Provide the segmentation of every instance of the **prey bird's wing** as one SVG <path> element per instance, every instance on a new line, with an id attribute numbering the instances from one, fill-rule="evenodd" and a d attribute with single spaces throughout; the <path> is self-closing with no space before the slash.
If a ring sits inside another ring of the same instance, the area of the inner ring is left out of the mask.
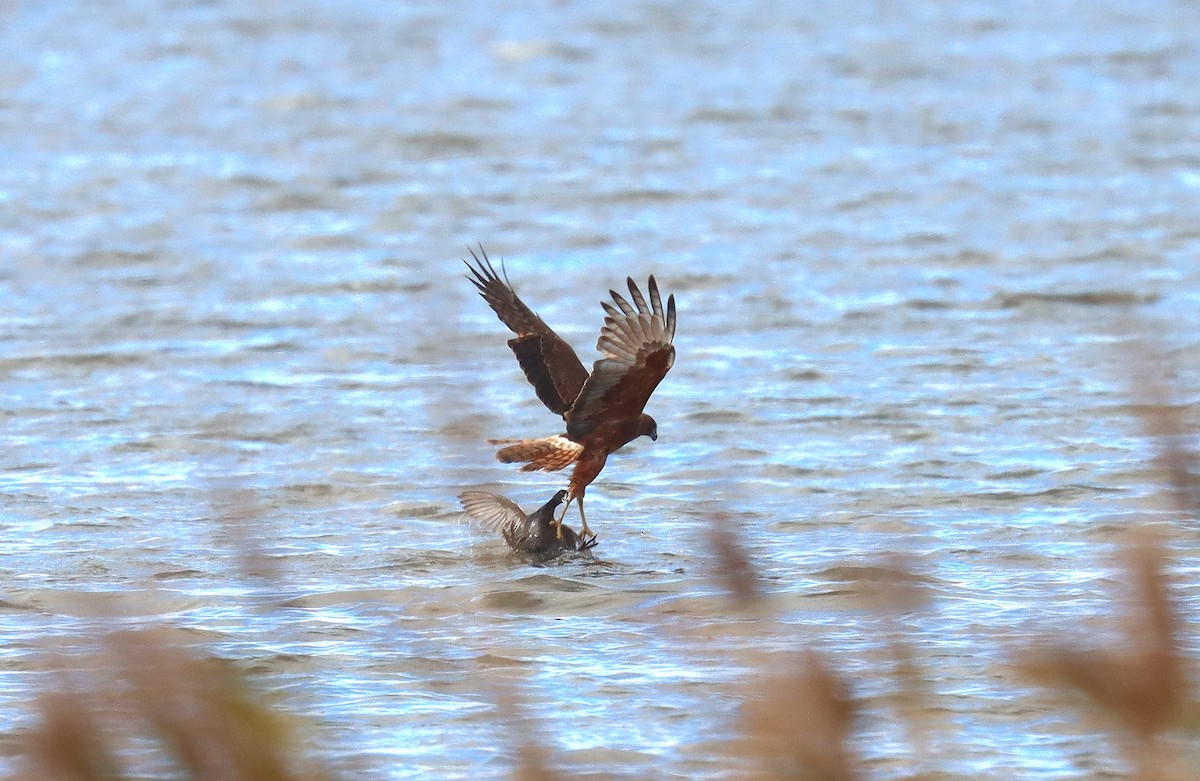
<path id="1" fill-rule="evenodd" d="M 512 501 L 504 497 L 481 491 L 463 491 L 458 497 L 465 512 L 472 518 L 492 530 L 504 534 L 510 534 L 520 529 L 526 518 L 526 514 Z"/>
<path id="2" fill-rule="evenodd" d="M 480 246 L 481 259 L 472 249 L 471 254 L 475 264 L 466 263 L 472 275 L 468 278 L 500 319 L 517 336 L 508 342 L 529 382 L 534 388 L 539 399 L 553 412 L 562 416 L 571 408 L 588 377 L 588 372 L 573 349 L 522 302 L 507 281 L 497 274 L 486 254 Z"/>
<path id="3" fill-rule="evenodd" d="M 610 290 L 614 303 L 602 302 L 607 315 L 596 347 L 605 357 L 596 362 L 575 403 L 566 415 L 568 438 L 577 441 L 606 422 L 634 418 L 640 415 L 654 390 L 674 363 L 675 351 L 673 344 L 676 321 L 675 299 L 670 295 L 665 310 L 655 279 L 651 276 L 648 283 L 649 305 L 631 277 L 626 279 L 633 304 L 618 293 Z"/>

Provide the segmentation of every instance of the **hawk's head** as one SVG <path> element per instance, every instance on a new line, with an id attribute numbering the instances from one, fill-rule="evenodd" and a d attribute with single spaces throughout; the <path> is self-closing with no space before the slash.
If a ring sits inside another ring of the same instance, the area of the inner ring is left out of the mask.
<path id="1" fill-rule="evenodd" d="M 648 414 L 643 413 L 639 416 L 637 431 L 637 436 L 649 436 L 653 441 L 657 441 L 657 425 L 655 420 Z"/>

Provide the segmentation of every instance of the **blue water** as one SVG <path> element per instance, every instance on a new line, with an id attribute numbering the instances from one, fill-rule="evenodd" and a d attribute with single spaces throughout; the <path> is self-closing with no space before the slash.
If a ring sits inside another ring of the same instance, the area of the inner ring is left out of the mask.
<path id="1" fill-rule="evenodd" d="M 165 627 L 193 652 L 230 658 L 303 720 L 308 748 L 348 776 L 388 778 L 509 778 L 515 739 L 496 711 L 497 689 L 511 688 L 543 727 L 555 759 L 571 772 L 602 777 L 729 778 L 755 766 L 735 750 L 741 702 L 776 661 L 806 646 L 826 652 L 861 704 L 852 747 L 868 777 L 903 778 L 934 771 L 984 778 L 1096 776 L 1122 767 L 1108 736 L 1013 671 L 1014 653 L 1050 640 L 1111 644 L 1126 609 L 1118 554 L 1128 528 L 1151 523 L 1169 539 L 1186 646 L 1195 652 L 1195 525 L 1172 515 L 1135 402 L 1148 403 L 1160 367 L 1189 424 L 1199 379 L 1200 209 L 1200 10 L 1187 3 L 781 4 L 498 5 L 166 2 L 11 4 L 0 11 L 0 321 L 0 497 L 0 760 L 17 768 L 35 693 L 64 653 L 80 670 L 109 628 Z M 679 303 L 677 363 L 648 405 L 661 434 L 616 454 L 588 494 L 589 522 L 601 537 L 594 556 L 532 567 L 462 520 L 453 496 L 467 487 L 496 491 L 534 508 L 565 481 L 496 464 L 486 439 L 557 434 L 561 424 L 538 404 L 504 344 L 507 334 L 463 277 L 467 246 L 481 241 L 520 293 L 590 364 L 607 290 L 653 273 Z M 706 532 L 712 522 L 735 524 L 771 598 L 758 619 L 742 618 L 724 594 Z M 929 750 L 915 751 L 895 709 L 889 638 L 914 642 L 928 687 Z M 927 604 L 892 621 L 875 609 L 870 582 L 897 553 L 924 579 Z"/>

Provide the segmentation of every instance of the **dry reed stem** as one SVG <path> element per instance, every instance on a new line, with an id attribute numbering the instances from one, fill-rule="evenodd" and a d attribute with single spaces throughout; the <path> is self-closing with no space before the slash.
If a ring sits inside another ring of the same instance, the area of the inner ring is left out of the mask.
<path id="1" fill-rule="evenodd" d="M 199 657 L 166 640 L 158 631 L 117 632 L 106 638 L 104 654 L 92 660 L 93 667 L 76 677 L 83 682 L 72 688 L 42 695 L 38 701 L 39 719 L 28 742 L 27 759 L 34 778 L 58 781 L 110 781 L 139 776 L 122 767 L 115 758 L 147 740 L 189 779 L 196 781 L 316 781 L 330 778 L 326 772 L 299 767 L 296 742 L 286 720 L 269 708 L 261 694 L 252 690 L 231 665 L 221 660 Z"/>
<path id="2" fill-rule="evenodd" d="M 554 763 L 548 737 L 554 734 L 527 711 L 518 691 L 512 686 L 501 682 L 493 682 L 490 687 L 500 721 L 509 735 L 510 741 L 514 749 L 515 763 L 513 774 L 514 781 L 561 781 L 566 777 L 553 768 Z"/>
<path id="3" fill-rule="evenodd" d="M 751 686 L 751 693 L 744 704 L 741 729 L 746 753 L 758 761 L 758 772 L 752 778 L 764 781 L 771 779 L 808 779 L 812 781 L 851 781 L 857 778 L 846 743 L 852 726 L 854 707 L 844 681 L 827 666 L 820 654 L 807 651 L 784 662 L 781 672 L 765 675 Z M 720 513 L 713 516 L 708 531 L 708 539 L 716 560 L 714 575 L 737 607 L 753 615 L 766 610 L 768 605 L 757 568 L 740 542 L 737 528 L 729 514 Z M 758 665 L 761 670 L 780 669 L 778 658 L 763 659 Z"/>
<path id="4" fill-rule="evenodd" d="M 845 743 L 850 735 L 855 709 L 845 682 L 827 666 L 819 654 L 807 650 L 793 661 L 784 672 L 766 677 L 744 705 L 743 729 L 749 753 L 760 760 L 760 773 L 751 777 L 761 781 L 769 779 L 804 779 L 808 781 L 852 781 L 860 777 Z"/>
<path id="5" fill-rule="evenodd" d="M 908 633 L 901 621 L 901 615 L 927 609 L 930 597 L 924 579 L 920 576 L 910 558 L 900 553 L 892 553 L 877 567 L 872 569 L 874 577 L 860 580 L 859 587 L 870 597 L 869 604 L 879 617 L 893 676 L 898 686 L 892 703 L 908 737 L 914 758 L 919 765 L 932 758 L 932 743 L 933 695 L 928 684 L 929 676 L 914 643 L 909 640 Z"/>
<path id="6" fill-rule="evenodd" d="M 1126 353 L 1126 367 L 1133 409 L 1141 419 L 1146 435 L 1159 446 L 1156 461 L 1163 471 L 1177 511 L 1200 521 L 1200 471 L 1193 438 L 1183 416 L 1184 407 L 1177 400 L 1179 394 L 1170 386 L 1166 362 L 1161 345 L 1146 337 L 1135 338 Z"/>
<path id="7" fill-rule="evenodd" d="M 1123 625 L 1126 629 L 1126 647 L 1119 649 L 1080 649 L 1062 646 L 1052 646 L 1025 654 L 1020 665 L 1037 679 L 1053 686 L 1071 688 L 1083 694 L 1098 714 L 1117 729 L 1126 757 L 1140 781 L 1156 781 L 1170 777 L 1166 769 L 1178 763 L 1164 747 L 1162 739 L 1168 730 L 1183 725 L 1193 704 L 1183 655 L 1178 643 L 1180 625 L 1164 574 L 1165 562 L 1161 545 L 1149 530 L 1139 529 L 1133 535 L 1122 560 L 1133 591 Z"/>
<path id="8" fill-rule="evenodd" d="M 263 550 L 263 534 L 260 528 L 263 509 L 256 493 L 249 489 L 232 485 L 214 485 L 211 492 L 210 503 L 223 534 L 224 540 L 236 554 L 241 576 L 247 583 L 258 582 L 260 586 L 266 588 L 276 586 L 283 582 L 283 573 L 276 560 Z"/>
<path id="9" fill-rule="evenodd" d="M 123 676 L 132 686 L 133 698 L 143 716 L 149 720 L 161 742 L 193 779 L 237 779 L 247 781 L 287 781 L 298 777 L 288 768 L 289 740 L 283 721 L 268 709 L 229 665 L 213 659 L 196 658 L 146 632 L 116 634 L 110 638 L 112 654 L 122 668 Z"/>
<path id="10" fill-rule="evenodd" d="M 715 576 L 739 608 L 748 610 L 762 607 L 765 598 L 758 573 L 749 556 L 739 542 L 733 520 L 728 514 L 720 513 L 714 516 L 708 527 L 708 541 L 718 563 Z"/>
<path id="11" fill-rule="evenodd" d="M 119 765 L 112 753 L 108 738 L 95 711 L 94 703 L 83 693 L 64 689 L 60 691 L 42 692 L 37 697 L 36 707 L 39 717 L 39 725 L 29 735 L 26 755 L 32 777 L 62 781 L 113 781 L 119 778 Z"/>

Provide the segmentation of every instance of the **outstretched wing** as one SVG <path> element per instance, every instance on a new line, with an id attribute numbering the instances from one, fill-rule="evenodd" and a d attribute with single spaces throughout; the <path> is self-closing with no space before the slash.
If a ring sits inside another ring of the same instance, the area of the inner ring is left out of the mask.
<path id="1" fill-rule="evenodd" d="M 481 523 L 490 529 L 502 533 L 511 533 L 522 525 L 526 519 L 525 513 L 512 501 L 504 497 L 481 491 L 465 491 L 457 495 L 464 510 L 471 518 Z"/>
<path id="2" fill-rule="evenodd" d="M 526 377 L 534 388 L 539 399 L 552 411 L 560 415 L 565 414 L 576 400 L 588 376 L 588 372 L 572 348 L 523 303 L 509 284 L 496 273 L 481 246 L 482 260 L 470 249 L 475 265 L 465 261 L 472 274 L 468 278 L 505 325 L 518 336 L 508 341 Z"/>
<path id="3" fill-rule="evenodd" d="M 575 404 L 566 416 L 568 438 L 578 441 L 604 422 L 634 418 L 640 415 L 653 391 L 673 365 L 675 352 L 672 342 L 675 334 L 676 313 L 673 295 L 669 297 L 665 312 L 655 279 L 651 275 L 648 286 L 650 305 L 630 277 L 627 281 L 633 305 L 615 291 L 610 291 L 616 305 L 602 302 L 607 315 L 596 346 L 605 357 L 597 361 Z"/>

